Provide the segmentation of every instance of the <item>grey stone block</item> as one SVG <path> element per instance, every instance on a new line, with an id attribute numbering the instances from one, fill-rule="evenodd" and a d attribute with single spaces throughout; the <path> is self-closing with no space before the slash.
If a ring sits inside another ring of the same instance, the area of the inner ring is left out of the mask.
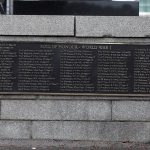
<path id="1" fill-rule="evenodd" d="M 6 121 L 0 121 L 0 139 L 29 139 L 31 134 L 30 132 L 31 130 L 31 126 L 29 122 L 22 122 Z"/>
<path id="2" fill-rule="evenodd" d="M 4 119 L 15 119 L 34 120 L 110 120 L 111 118 L 111 102 L 107 101 L 106 102 L 102 101 L 64 101 L 66 100 L 60 101 L 18 101 L 16 100 L 12 101 L 6 100 L 2 100 L 1 109 L 1 117 Z"/>
<path id="3" fill-rule="evenodd" d="M 0 18 L 1 25 L 0 26 L 0 35 L 33 35 L 40 36 L 44 35 L 49 36 L 74 36 L 74 17 L 72 16 L 39 16 L 31 15 L 26 16 L 22 15 L 21 16 L 17 15 L 12 15 L 14 16 L 8 15 L 9 16 L 3 15 L 1 15 Z"/>
<path id="4" fill-rule="evenodd" d="M 42 139 L 71 140 L 91 140 L 110 141 L 139 142 L 149 142 L 150 140 L 150 123 L 144 122 L 146 123 L 138 122 L 84 122 L 80 121 L 80 122 L 75 121 L 61 122 L 62 121 L 54 122 L 56 121 L 48 122 L 43 122 L 39 121 L 41 122 L 33 122 L 32 130 L 33 136 L 32 134 L 33 139 Z"/>
<path id="5" fill-rule="evenodd" d="M 112 119 L 115 120 L 128 120 L 135 121 L 133 120 L 142 121 L 150 121 L 150 102 L 148 101 L 114 101 L 112 104 Z"/>
<path id="6" fill-rule="evenodd" d="M 150 22 L 150 18 L 148 17 L 124 17 L 126 16 L 120 17 L 116 16 L 112 17 L 111 16 L 103 17 L 104 16 L 98 17 L 88 16 L 82 17 L 84 16 L 79 16 L 77 17 L 76 18 L 76 36 L 79 37 L 141 37 L 150 36 L 150 30 L 149 26 Z"/>

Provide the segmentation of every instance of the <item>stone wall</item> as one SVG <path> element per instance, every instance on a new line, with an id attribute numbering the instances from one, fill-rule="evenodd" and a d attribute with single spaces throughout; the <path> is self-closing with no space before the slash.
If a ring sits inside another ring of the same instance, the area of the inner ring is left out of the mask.
<path id="1" fill-rule="evenodd" d="M 77 96 L 49 95 L 11 95 L 7 95 L 0 95 L 0 118 L 1 116 L 0 124 L 0 139 L 3 140 L 15 139 L 24 140 L 55 140 L 91 140 L 117 142 L 139 142 L 150 143 L 150 95 L 142 96 L 101 96 L 83 96 L 75 95 Z M 44 41 L 55 42 L 106 43 L 149 43 L 150 29 L 149 25 L 150 23 L 150 18 L 134 17 L 86 17 L 78 16 L 80 17 L 66 16 L 0 16 L 0 41 Z"/>

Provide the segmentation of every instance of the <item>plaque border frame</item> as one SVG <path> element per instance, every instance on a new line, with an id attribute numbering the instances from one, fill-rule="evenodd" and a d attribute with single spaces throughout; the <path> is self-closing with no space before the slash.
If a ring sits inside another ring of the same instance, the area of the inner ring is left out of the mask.
<path id="1" fill-rule="evenodd" d="M 43 95 L 48 96 L 101 96 L 106 97 L 104 96 L 109 97 L 121 97 L 119 96 L 124 97 L 150 97 L 150 94 L 119 94 L 100 93 L 89 93 L 91 94 L 84 92 L 86 93 L 72 93 L 74 92 L 66 93 L 68 92 L 61 93 L 57 92 L 59 93 L 41 92 L 0 92 L 0 96 L 7 95 L 7 96 L 10 95 L 19 95 L 17 96 L 22 95 L 24 96 L 29 95 L 40 95 L 45 96 Z M 87 41 L 83 42 L 69 41 L 70 42 L 56 41 L 49 41 L 51 42 L 45 41 L 22 41 L 24 40 L 18 41 L 7 40 L 1 41 L 0 39 L 0 43 L 4 42 L 5 43 L 27 43 L 31 44 L 34 43 L 41 44 L 39 43 L 48 44 L 84 44 L 93 45 L 91 44 L 98 45 L 105 45 L 103 44 L 108 45 L 106 44 L 111 45 L 109 44 L 114 45 L 145 45 L 143 46 L 147 45 L 150 45 L 150 42 L 106 42 L 98 43 L 93 42 L 87 43 Z"/>

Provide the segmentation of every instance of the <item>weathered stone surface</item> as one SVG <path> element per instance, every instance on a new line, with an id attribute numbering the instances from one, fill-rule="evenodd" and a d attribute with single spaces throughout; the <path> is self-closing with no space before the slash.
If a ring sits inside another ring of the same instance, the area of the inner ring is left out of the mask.
<path id="1" fill-rule="evenodd" d="M 35 149 L 38 150 L 148 150 L 149 147 L 147 146 L 132 147 L 128 148 L 130 147 L 125 147 L 125 148 L 121 146 L 122 147 L 117 146 L 111 147 L 110 146 L 106 147 L 97 146 L 85 147 L 63 147 L 65 146 L 55 147 L 51 146 L 49 147 L 39 147 Z M 34 149 L 36 148 L 26 147 L 0 147 L 1 150 L 29 150 Z"/>
<path id="2" fill-rule="evenodd" d="M 86 96 L 88 95 L 82 96 L 50 96 L 42 95 L 44 96 L 39 96 L 38 99 L 41 100 L 73 100 L 74 102 L 74 100 L 78 101 L 76 100 L 81 101 L 86 101 L 86 100 L 90 101 L 97 100 L 95 101 L 99 100 L 103 100 L 101 101 L 105 100 L 109 100 L 113 98 L 112 97 L 110 98 L 111 97 L 97 96 Z M 116 100 L 115 98 L 114 100 Z"/>
<path id="3" fill-rule="evenodd" d="M 13 146 L 15 147 L 10 146 L 6 146 L 4 147 L 0 147 L 0 150 L 31 150 L 33 148 L 29 147 L 17 147 Z M 38 150 L 37 148 L 36 150 Z M 44 150 L 44 149 L 43 148 L 43 150 Z"/>
<path id="4" fill-rule="evenodd" d="M 56 36 L 73 36 L 74 34 L 74 17 L 72 16 L 40 16 L 30 15 L 26 16 L 20 15 L 22 16 L 16 15 L 12 15 L 14 16 L 8 15 L 10 16 L 3 15 L 1 17 L 0 15 L 0 20 L 1 24 L 0 29 L 0 35 L 34 35 L 39 36 L 37 35 Z"/>
<path id="5" fill-rule="evenodd" d="M 33 100 L 37 99 L 37 96 L 35 95 L 4 95 L 0 97 L 0 99 L 5 100 Z"/>
<path id="6" fill-rule="evenodd" d="M 74 150 L 149 150 L 150 148 L 150 144 L 146 143 L 142 143 L 118 142 L 111 142 L 93 141 L 74 141 L 56 140 L 33 140 L 29 139 L 31 140 L 0 140 L 0 150 L 30 150 L 34 148 L 36 148 L 36 150 Z"/>
<path id="7" fill-rule="evenodd" d="M 124 100 L 139 101 L 150 101 L 150 97 L 146 96 L 147 97 L 141 96 L 131 96 L 133 97 L 129 96 L 53 96 L 39 95 L 38 98 L 38 100 L 82 100 L 80 101 L 85 100 L 89 100 L 94 101 L 92 100 L 101 101 L 111 101 L 109 100 L 118 101 L 122 100 L 126 101 Z"/>
<path id="8" fill-rule="evenodd" d="M 148 17 L 127 17 L 123 16 L 123 17 L 116 16 L 110 17 L 112 16 L 107 17 L 99 16 L 95 17 L 91 16 L 79 16 L 77 17 L 76 18 L 76 36 L 79 37 L 141 37 L 150 36 L 150 30 L 149 26 L 150 22 L 150 18 Z"/>
<path id="9" fill-rule="evenodd" d="M 22 122 L 8 121 L 0 121 L 0 139 L 29 139 L 31 134 L 30 132 L 31 130 L 30 126 L 31 128 L 30 122 L 24 122 L 20 121 Z"/>
<path id="10" fill-rule="evenodd" d="M 133 120 L 146 121 L 150 121 L 150 102 L 148 101 L 113 101 L 112 106 L 112 119 L 115 120 Z"/>
<path id="11" fill-rule="evenodd" d="M 22 101 L 13 100 L 2 100 L 1 105 L 2 106 L 1 111 L 1 117 L 4 119 L 15 119 L 34 120 L 110 120 L 111 118 L 111 102 L 109 101 L 69 101 L 65 100 L 61 101 L 59 100 L 55 101 L 30 101 L 26 100 Z"/>
<path id="12" fill-rule="evenodd" d="M 127 141 L 144 142 L 148 142 L 150 139 L 150 123 L 134 122 L 81 122 L 73 121 L 65 122 L 57 121 L 59 122 L 54 121 L 48 122 L 43 122 L 39 121 L 37 122 L 33 122 L 32 131 L 33 135 L 33 139 L 43 139 L 72 140 L 90 140 L 111 141 Z"/>

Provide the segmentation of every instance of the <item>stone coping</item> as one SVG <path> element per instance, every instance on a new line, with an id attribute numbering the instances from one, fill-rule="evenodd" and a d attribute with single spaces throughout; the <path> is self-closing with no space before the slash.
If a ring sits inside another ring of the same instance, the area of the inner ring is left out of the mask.
<path id="1" fill-rule="evenodd" d="M 23 36 L 21 35 L 32 36 L 74 36 L 74 17 L 72 16 L 29 16 L 21 15 L 23 16 L 17 15 L 1 15 L 0 18 L 1 25 L 0 28 L 0 35 L 14 35 L 14 36 L 18 35 Z"/>
<path id="2" fill-rule="evenodd" d="M 130 16 L 131 17 L 123 16 L 51 16 L 25 15 L 1 15 L 0 18 L 1 25 L 0 28 L 0 35 L 9 36 L 37 36 L 62 37 L 66 36 L 67 37 L 95 37 L 93 38 L 100 37 L 106 38 L 111 37 L 135 37 L 133 38 L 140 37 L 150 37 L 150 26 L 149 28 L 150 21 L 150 17 L 144 17 L 134 16 L 136 17 Z"/>

